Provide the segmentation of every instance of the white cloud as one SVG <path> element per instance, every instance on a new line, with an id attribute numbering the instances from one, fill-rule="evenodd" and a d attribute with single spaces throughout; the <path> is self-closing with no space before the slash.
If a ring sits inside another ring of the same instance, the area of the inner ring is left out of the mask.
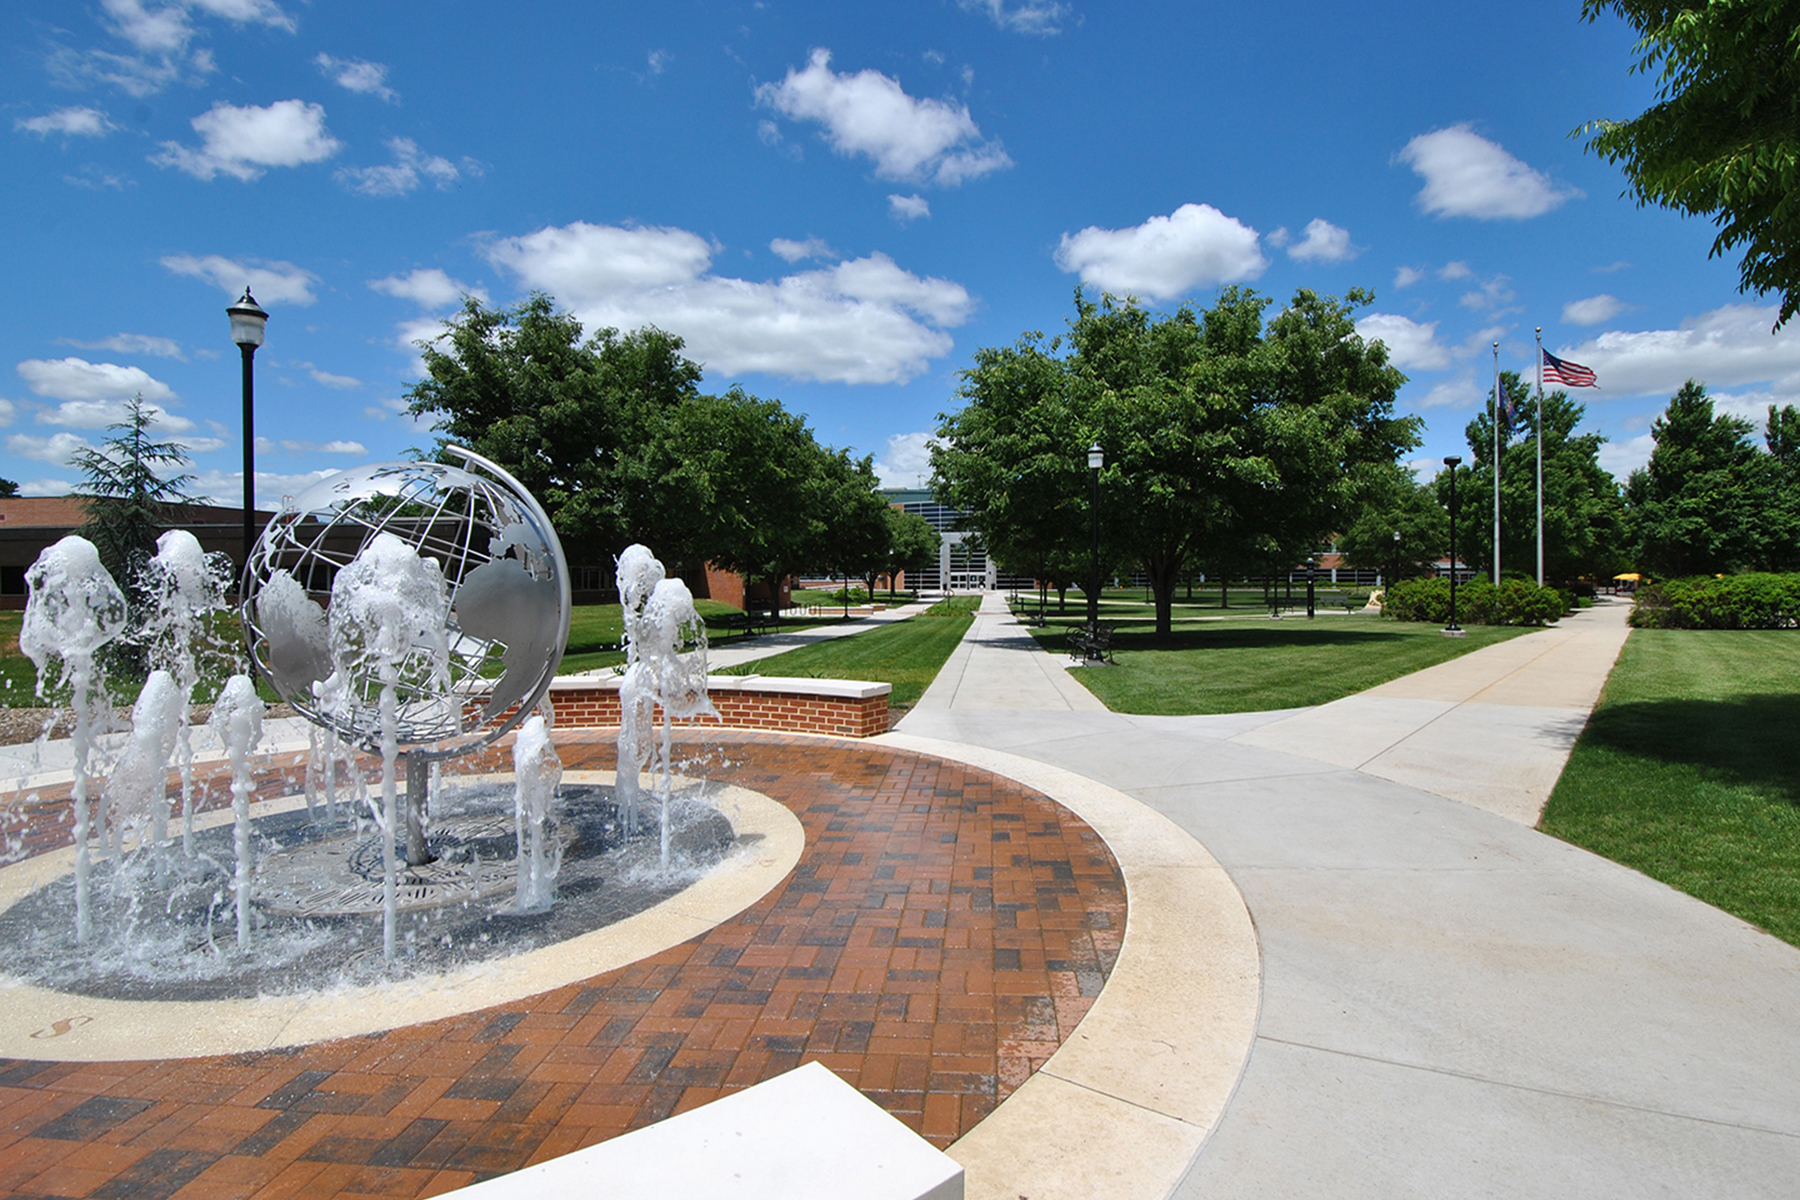
<path id="1" fill-rule="evenodd" d="M 1491 353 L 1495 342 L 1506 333 L 1506 327 L 1497 325 L 1479 329 L 1468 336 L 1451 351 L 1453 358 L 1465 359 L 1481 353 Z"/>
<path id="2" fill-rule="evenodd" d="M 344 390 L 359 388 L 363 386 L 363 382 L 353 377 L 329 373 L 312 366 L 309 370 L 310 377 L 317 383 L 328 388 Z"/>
<path id="3" fill-rule="evenodd" d="M 120 333 L 95 341 L 86 341 L 70 338 L 57 338 L 57 344 L 92 350 L 105 350 L 126 354 L 144 354 L 186 361 L 178 342 L 169 338 L 137 334 Z"/>
<path id="4" fill-rule="evenodd" d="M 896 194 L 888 195 L 890 217 L 905 224 L 919 218 L 929 218 L 931 214 L 928 201 L 918 194 L 907 196 Z"/>
<path id="5" fill-rule="evenodd" d="M 1022 0 L 1010 5 L 1004 0 L 958 0 L 964 10 L 985 13 L 997 27 L 1009 31 L 1042 36 L 1055 35 L 1061 31 L 1062 24 L 1074 13 L 1071 6 L 1051 0 Z"/>
<path id="6" fill-rule="evenodd" d="M 832 261 L 840 257 L 834 249 L 822 239 L 815 237 L 810 237 L 803 241 L 780 238 L 772 239 L 769 249 L 790 264 L 808 258 Z"/>
<path id="7" fill-rule="evenodd" d="M 311 287 L 319 282 L 317 276 L 289 262 L 254 259 L 233 260 L 219 255 L 169 255 L 159 259 L 162 266 L 176 274 L 197 278 L 212 284 L 235 299 L 247 284 L 261 304 L 289 304 L 308 306 L 317 301 Z"/>
<path id="8" fill-rule="evenodd" d="M 1481 403 L 1486 394 L 1485 386 L 1476 382 L 1474 370 L 1470 369 L 1461 372 L 1453 378 L 1437 382 L 1422 396 L 1413 402 L 1417 408 L 1451 407 L 1466 408 Z"/>
<path id="9" fill-rule="evenodd" d="M 196 10 L 240 24 L 259 24 L 294 32 L 295 21 L 278 6 L 265 0 L 181 0 L 149 7 L 141 0 L 103 0 L 102 6 L 112 30 L 141 52 L 167 55 L 182 52 L 196 33 L 189 18 L 191 11 Z"/>
<path id="10" fill-rule="evenodd" d="M 195 454 L 210 453 L 224 448 L 233 443 L 227 439 L 208 437 L 182 437 L 179 444 L 187 454 Z"/>
<path id="11" fill-rule="evenodd" d="M 473 287 L 451 277 L 442 268 L 416 269 L 405 276 L 392 276 L 367 282 L 370 288 L 386 295 L 410 300 L 427 310 L 447 307 L 459 303 L 464 294 L 471 295 L 485 303 L 490 299 L 485 289 Z"/>
<path id="12" fill-rule="evenodd" d="M 1381 341 L 1387 346 L 1390 363 L 1402 369 L 1440 369 L 1451 365 L 1451 354 L 1436 338 L 1437 322 L 1419 323 L 1398 314 L 1369 313 L 1356 322 L 1356 332 L 1367 342 Z"/>
<path id="13" fill-rule="evenodd" d="M 37 423 L 89 430 L 103 430 L 127 420 L 124 399 L 76 399 L 63 401 L 56 409 L 37 412 Z M 196 427 L 191 420 L 170 413 L 160 405 L 145 403 L 144 410 L 149 417 L 148 428 L 158 433 L 184 433 Z"/>
<path id="14" fill-rule="evenodd" d="M 1258 278 L 1269 264 L 1260 251 L 1257 231 L 1209 205 L 1188 203 L 1169 216 L 1155 216 L 1138 226 L 1117 230 L 1089 226 L 1074 235 L 1064 233 L 1054 258 L 1059 268 L 1109 292 L 1166 300 L 1203 287 Z"/>
<path id="15" fill-rule="evenodd" d="M 13 434 L 6 439 L 6 451 L 13 456 L 60 466 L 69 464 L 73 455 L 82 450 L 93 448 L 86 440 L 73 433 L 59 432 L 47 438 L 24 434 Z"/>
<path id="16" fill-rule="evenodd" d="M 16 407 L 10 400 L 0 399 L 0 428 L 12 424 L 16 414 Z"/>
<path id="17" fill-rule="evenodd" d="M 221 172 L 246 182 L 259 178 L 268 167 L 292 167 L 332 158 L 343 146 L 324 127 L 324 107 L 295 99 L 276 102 L 266 107 L 234 106 L 221 101 L 190 122 L 203 139 L 200 148 L 185 147 L 175 141 L 163 142 L 163 151 L 149 160 L 157 165 L 176 167 L 202 180 L 210 180 Z"/>
<path id="18" fill-rule="evenodd" d="M 1437 273 L 1438 278 L 1447 281 L 1472 277 L 1473 272 L 1466 262 L 1453 261 L 1445 264 Z"/>
<path id="19" fill-rule="evenodd" d="M 355 93 L 372 95 L 389 102 L 397 102 L 398 94 L 386 84 L 388 68 L 383 64 L 356 59 L 340 59 L 321 52 L 313 60 L 327 79 Z"/>
<path id="20" fill-rule="evenodd" d="M 323 443 L 309 441 L 283 440 L 279 443 L 282 449 L 290 453 L 321 453 L 360 456 L 367 455 L 368 451 L 364 445 L 358 442 L 346 440 L 335 440 Z"/>
<path id="21" fill-rule="evenodd" d="M 15 120 L 15 129 L 45 137 L 53 133 L 68 137 L 101 137 L 117 128 L 102 111 L 87 107 L 67 107 L 39 117 Z"/>
<path id="22" fill-rule="evenodd" d="M 649 75 L 653 76 L 662 74 L 673 60 L 673 55 L 665 49 L 655 49 L 647 52 L 647 68 Z"/>
<path id="23" fill-rule="evenodd" d="M 712 370 L 730 375 L 757 372 L 799 379 L 853 383 L 903 382 L 923 372 L 931 359 L 948 353 L 954 342 L 944 330 L 966 322 L 974 303 L 964 287 L 947 279 L 913 276 L 879 253 L 763 283 L 711 274 L 712 246 L 693 232 L 667 227 L 612 227 L 579 222 L 493 242 L 486 250 L 489 261 L 515 274 L 525 286 L 549 292 L 571 308 L 588 328 L 656 326 L 683 336 L 688 353 Z"/>
<path id="24" fill-rule="evenodd" d="M 1406 266 L 1400 266 L 1396 272 L 1394 286 L 1398 289 L 1405 289 L 1420 281 L 1426 275 L 1423 271 Z"/>
<path id="25" fill-rule="evenodd" d="M 862 154 L 874 161 L 878 177 L 953 186 L 1013 164 L 997 141 L 984 141 L 966 106 L 945 101 L 907 96 L 897 81 L 870 68 L 853 75 L 832 72 L 828 49 L 815 49 L 805 70 L 790 70 L 781 84 L 764 84 L 757 89 L 756 101 L 793 120 L 808 120 L 824 125 L 826 141 L 843 156 Z"/>
<path id="26" fill-rule="evenodd" d="M 1353 258 L 1359 251 L 1351 245 L 1349 232 L 1322 219 L 1314 219 L 1305 226 L 1303 240 L 1288 247 L 1287 252 L 1291 258 L 1303 261 L 1338 262 Z"/>
<path id="27" fill-rule="evenodd" d="M 1515 292 L 1508 287 L 1510 280 L 1507 275 L 1499 275 L 1481 284 L 1479 290 L 1465 293 L 1459 299 L 1459 304 L 1476 312 L 1497 309 L 1515 298 Z"/>
<path id="28" fill-rule="evenodd" d="M 259 508 L 277 509 L 284 498 L 296 496 L 321 479 L 336 473 L 333 469 L 320 469 L 316 471 L 286 474 L 258 470 L 255 474 L 255 503 Z M 208 502 L 226 507 L 239 507 L 243 501 L 243 471 L 208 470 L 195 473 L 196 477 L 189 487 L 189 493 L 201 502 Z"/>
<path id="29" fill-rule="evenodd" d="M 21 482 L 20 487 L 20 495 L 28 497 L 57 497 L 70 494 L 75 486 L 72 482 L 56 479 L 40 478 Z"/>
<path id="30" fill-rule="evenodd" d="M 1583 193 L 1574 189 L 1558 190 L 1547 177 L 1506 152 L 1501 146 L 1474 133 L 1468 124 L 1461 124 L 1414 137 L 1397 156 L 1426 181 L 1416 200 L 1426 212 L 1442 216 L 1462 216 L 1480 219 L 1523 219 L 1538 216 Z"/>
<path id="31" fill-rule="evenodd" d="M 1770 332 L 1778 312 L 1776 306 L 1727 305 L 1683 321 L 1677 330 L 1610 331 L 1577 346 L 1552 351 L 1559 357 L 1578 362 L 1596 371 L 1602 394 L 1621 395 L 1651 394 L 1671 395 L 1691 377 L 1718 389 L 1772 381 L 1783 392 L 1800 391 L 1800 325 L 1791 324 L 1775 334 Z"/>
<path id="32" fill-rule="evenodd" d="M 1648 432 L 1637 436 L 1620 440 L 1610 440 L 1599 447 L 1596 458 L 1600 467 L 1622 481 L 1634 470 L 1646 466 L 1651 453 L 1655 447 L 1654 436 Z"/>
<path id="33" fill-rule="evenodd" d="M 1610 294 L 1602 294 L 1571 302 L 1565 305 L 1562 311 L 1562 320 L 1567 323 L 1586 326 L 1604 323 L 1626 310 L 1628 306 Z"/>
<path id="34" fill-rule="evenodd" d="M 17 365 L 17 372 L 35 394 L 62 401 L 122 400 L 138 393 L 151 403 L 173 398 L 175 394 L 166 384 L 154 378 L 140 368 L 109 363 L 94 363 L 74 356 L 55 360 L 26 360 Z"/>
<path id="35" fill-rule="evenodd" d="M 385 142 L 394 156 L 393 164 L 365 168 L 345 167 L 335 172 L 335 178 L 358 193 L 374 196 L 401 196 L 416 190 L 427 179 L 440 190 L 447 189 L 461 177 L 457 166 L 441 156 L 424 154 L 412 139 L 396 137 Z"/>
<path id="36" fill-rule="evenodd" d="M 931 475 L 930 447 L 936 439 L 928 431 L 890 435 L 883 451 L 873 464 L 883 487 L 923 487 Z"/>

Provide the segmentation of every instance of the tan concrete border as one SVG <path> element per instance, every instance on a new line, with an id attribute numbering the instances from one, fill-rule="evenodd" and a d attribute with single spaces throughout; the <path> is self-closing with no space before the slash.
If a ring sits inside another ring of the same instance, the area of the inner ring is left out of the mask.
<path id="1" fill-rule="evenodd" d="M 712 798 L 741 837 L 754 838 L 737 851 L 732 869 L 714 871 L 680 893 L 633 917 L 560 943 L 441 975 L 305 996 L 182 1002 L 141 1002 L 108 1000 L 51 991 L 0 974 L 0 1057 L 62 1061 L 115 1061 L 220 1055 L 310 1043 L 411 1025 L 511 1002 L 616 969 L 700 935 L 747 908 L 779 884 L 799 860 L 805 845 L 804 827 L 784 805 L 749 789 L 713 784 Z M 0 869 L 0 911 L 73 868 L 73 846 Z M 304 806 L 303 797 L 288 797 L 253 805 L 253 816 L 272 815 Z M 613 771 L 567 771 L 563 778 L 570 783 L 612 783 Z M 196 823 L 206 828 L 230 822 L 230 811 L 207 813 Z M 510 774 L 488 776 L 504 783 Z"/>
<path id="2" fill-rule="evenodd" d="M 1260 952 L 1245 901 L 1223 868 L 1198 841 L 1160 814 L 1123 793 L 1068 771 L 1006 753 L 892 732 L 869 742 L 969 764 L 1041 791 L 1079 815 L 1105 840 L 1125 877 L 1128 898 L 1126 931 L 1118 960 L 1096 1003 L 1061 1048 L 1006 1101 L 947 1150 L 965 1169 L 968 1200 L 1055 1200 L 1103 1196 L 1113 1200 L 1167 1196 L 1222 1117 L 1248 1059 L 1260 1012 Z"/>

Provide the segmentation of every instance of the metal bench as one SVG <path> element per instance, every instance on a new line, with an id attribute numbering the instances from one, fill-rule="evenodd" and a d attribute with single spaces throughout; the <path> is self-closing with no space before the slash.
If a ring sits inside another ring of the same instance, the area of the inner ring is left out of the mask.
<path id="1" fill-rule="evenodd" d="M 1113 663 L 1112 640 L 1115 626 L 1107 623 L 1098 623 L 1091 632 L 1085 625 L 1071 630 L 1067 636 L 1068 652 L 1072 660 L 1081 661 L 1101 660 Z"/>

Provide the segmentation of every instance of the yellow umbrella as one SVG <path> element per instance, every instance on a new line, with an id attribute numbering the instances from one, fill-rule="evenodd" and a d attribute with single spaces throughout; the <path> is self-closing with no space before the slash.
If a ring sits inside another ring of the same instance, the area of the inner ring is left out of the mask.
<path id="1" fill-rule="evenodd" d="M 1613 579 L 1617 581 L 1628 581 L 1637 582 L 1641 580 L 1641 575 L 1635 572 L 1616 574 Z"/>

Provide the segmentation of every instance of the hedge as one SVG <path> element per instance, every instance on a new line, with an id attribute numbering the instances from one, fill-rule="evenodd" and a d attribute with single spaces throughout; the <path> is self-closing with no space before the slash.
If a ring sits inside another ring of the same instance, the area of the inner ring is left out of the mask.
<path id="1" fill-rule="evenodd" d="M 1629 621 L 1634 627 L 1680 629 L 1779 629 L 1800 627 L 1800 574 L 1747 573 L 1720 577 L 1695 577 L 1641 585 Z"/>
<path id="2" fill-rule="evenodd" d="M 1540 625 L 1557 621 L 1571 606 L 1570 596 L 1555 587 L 1539 587 L 1529 580 L 1508 579 L 1497 588 L 1490 582 L 1476 579 L 1457 587 L 1457 617 L 1459 624 Z M 1450 582 L 1444 578 L 1425 578 L 1398 582 L 1388 588 L 1383 603 L 1383 616 L 1405 621 L 1448 623 L 1450 612 Z"/>

